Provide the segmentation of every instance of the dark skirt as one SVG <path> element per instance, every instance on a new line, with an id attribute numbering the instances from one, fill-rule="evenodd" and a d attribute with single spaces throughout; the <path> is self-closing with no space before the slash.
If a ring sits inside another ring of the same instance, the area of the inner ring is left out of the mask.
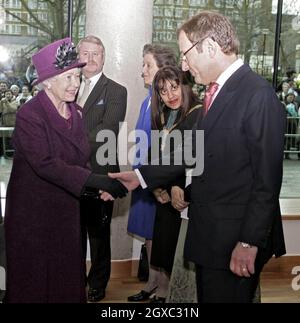
<path id="1" fill-rule="evenodd" d="M 151 264 L 152 266 L 163 268 L 167 273 L 171 274 L 173 265 L 175 252 L 178 239 L 181 222 L 180 212 L 179 212 L 172 207 L 170 203 L 163 204 L 157 203 L 157 210 L 154 225 L 153 237 L 152 241 Z"/>

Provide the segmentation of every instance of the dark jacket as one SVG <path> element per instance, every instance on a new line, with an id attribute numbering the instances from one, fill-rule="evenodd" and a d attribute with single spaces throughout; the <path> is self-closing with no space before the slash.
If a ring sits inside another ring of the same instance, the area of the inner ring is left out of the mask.
<path id="1" fill-rule="evenodd" d="M 83 108 L 83 119 L 86 130 L 88 134 L 91 151 L 90 163 L 93 171 L 97 173 L 106 175 L 109 172 L 119 172 L 118 162 L 114 166 L 113 164 L 100 166 L 96 158 L 97 150 L 104 144 L 96 141 L 97 134 L 102 130 L 111 130 L 115 135 L 117 137 L 119 130 L 119 122 L 122 122 L 125 118 L 127 102 L 127 92 L 126 88 L 108 78 L 103 74 L 102 74 L 89 96 Z M 113 147 L 115 150 L 117 153 L 117 147 Z M 115 154 L 115 160 L 117 161 L 117 155 Z"/>

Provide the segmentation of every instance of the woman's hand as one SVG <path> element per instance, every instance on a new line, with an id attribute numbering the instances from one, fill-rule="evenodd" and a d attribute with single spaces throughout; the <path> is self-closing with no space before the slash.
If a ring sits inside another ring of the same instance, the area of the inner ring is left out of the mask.
<path id="1" fill-rule="evenodd" d="M 189 203 L 184 201 L 184 190 L 182 189 L 178 186 L 173 186 L 171 190 L 171 203 L 173 207 L 177 210 L 181 212 L 182 211 L 189 205 Z"/>
<path id="2" fill-rule="evenodd" d="M 170 200 L 171 200 L 169 195 L 167 191 L 162 189 L 163 188 L 158 188 L 154 190 L 153 193 L 158 202 L 161 202 L 159 203 L 164 204 L 170 202 Z"/>
<path id="3" fill-rule="evenodd" d="M 104 201 L 113 201 L 115 200 L 112 195 L 107 192 L 105 192 L 101 190 L 100 189 L 99 194 L 100 198 Z"/>

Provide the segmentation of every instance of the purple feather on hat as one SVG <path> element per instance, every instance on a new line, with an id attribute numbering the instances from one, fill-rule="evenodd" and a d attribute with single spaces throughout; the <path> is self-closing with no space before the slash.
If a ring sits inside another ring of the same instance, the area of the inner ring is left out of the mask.
<path id="1" fill-rule="evenodd" d="M 82 67 L 86 65 L 86 63 L 80 63 L 78 59 L 75 47 L 71 41 L 69 37 L 64 39 L 58 40 L 44 47 L 35 54 L 33 55 L 32 60 L 36 70 L 38 77 L 39 78 L 32 83 L 37 84 L 62 73 L 74 68 L 78 68 Z"/>
<path id="2" fill-rule="evenodd" d="M 75 46 L 74 47 L 73 43 L 67 43 L 63 42 L 57 49 L 56 57 L 56 61 L 54 63 L 55 66 L 60 69 L 64 69 L 65 67 L 69 66 L 74 63 L 77 59 L 77 54 Z"/>

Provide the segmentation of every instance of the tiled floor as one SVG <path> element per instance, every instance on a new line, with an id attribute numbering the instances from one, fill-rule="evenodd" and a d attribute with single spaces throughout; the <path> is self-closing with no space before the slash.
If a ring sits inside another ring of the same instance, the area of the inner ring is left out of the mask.
<path id="1" fill-rule="evenodd" d="M 300 292 L 296 291 L 291 288 L 291 281 L 293 277 L 288 276 L 281 273 L 263 273 L 261 277 L 261 303 L 300 303 Z M 138 292 L 143 288 L 144 284 L 138 281 L 138 279 L 133 277 L 126 278 L 116 278 L 110 279 L 108 287 L 106 291 L 106 297 L 100 303 L 127 303 L 127 297 L 134 294 Z"/>

